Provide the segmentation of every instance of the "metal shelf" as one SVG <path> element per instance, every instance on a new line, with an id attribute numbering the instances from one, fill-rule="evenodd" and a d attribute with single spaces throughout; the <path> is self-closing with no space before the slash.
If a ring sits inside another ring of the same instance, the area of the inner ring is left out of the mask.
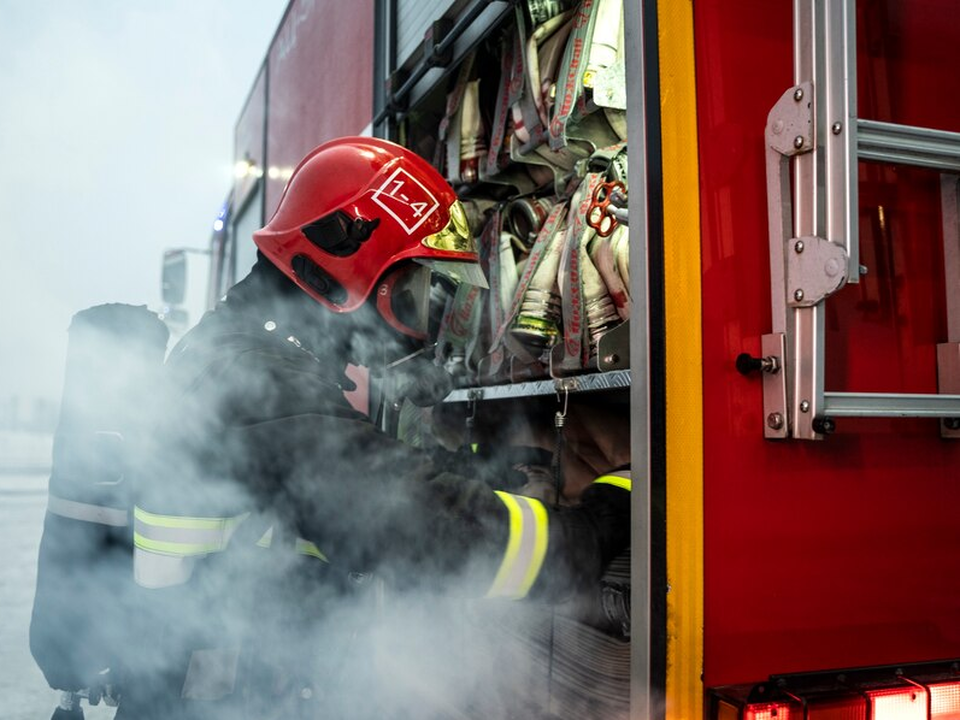
<path id="1" fill-rule="evenodd" d="M 444 403 L 497 400 L 557 394 L 561 392 L 577 393 L 608 390 L 631 387 L 630 370 L 616 370 L 614 371 L 581 375 L 562 378 L 538 380 L 501 385 L 455 389 L 444 399 Z"/>

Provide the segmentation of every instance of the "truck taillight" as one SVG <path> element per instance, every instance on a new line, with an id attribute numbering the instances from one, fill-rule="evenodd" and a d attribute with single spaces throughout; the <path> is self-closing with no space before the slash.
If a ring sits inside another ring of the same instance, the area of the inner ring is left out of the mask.
<path id="1" fill-rule="evenodd" d="M 865 668 L 833 673 L 813 673 L 771 677 L 769 682 L 751 686 L 730 686 L 711 690 L 710 720 L 960 720 L 960 661 L 898 667 Z"/>
<path id="2" fill-rule="evenodd" d="M 797 712 L 798 708 L 794 708 L 790 705 L 786 703 L 763 703 L 748 706 L 744 714 L 744 720 L 803 720 L 802 712 Z"/>
<path id="3" fill-rule="evenodd" d="M 873 720 L 928 720 L 928 693 L 924 688 L 912 686 L 907 688 L 898 688 L 877 690 L 867 692 Z"/>
<path id="4" fill-rule="evenodd" d="M 960 720 L 960 682 L 948 682 L 929 685 L 931 713 L 931 720 Z"/>

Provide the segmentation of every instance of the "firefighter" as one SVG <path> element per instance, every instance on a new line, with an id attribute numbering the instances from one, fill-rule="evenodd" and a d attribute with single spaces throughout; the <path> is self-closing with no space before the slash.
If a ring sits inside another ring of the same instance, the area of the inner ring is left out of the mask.
<path id="1" fill-rule="evenodd" d="M 317 645 L 308 627 L 337 615 L 338 601 L 356 602 L 372 574 L 393 586 L 480 597 L 560 599 L 598 579 L 603 569 L 629 542 L 629 476 L 608 475 L 586 490 L 578 507 L 557 509 L 452 472 L 426 453 L 392 439 L 348 403 L 343 392 L 354 388 L 344 372 L 349 362 L 381 374 L 425 345 L 432 274 L 448 282 L 486 285 L 463 209 L 452 190 L 428 163 L 404 148 L 376 138 L 335 139 L 313 150 L 295 169 L 271 221 L 252 237 L 259 250 L 256 264 L 169 354 L 162 391 L 168 401 L 156 421 L 138 471 L 134 529 L 134 575 L 140 589 L 140 657 L 126 684 L 118 718 L 256 717 L 249 704 L 292 697 L 303 706 L 321 694 L 298 676 L 307 655 L 322 655 L 327 668 L 336 666 L 337 639 Z M 419 390 L 431 385 L 432 369 L 425 363 Z M 273 673 L 296 654 L 295 670 Z M 302 706 L 288 715 L 312 717 Z"/>

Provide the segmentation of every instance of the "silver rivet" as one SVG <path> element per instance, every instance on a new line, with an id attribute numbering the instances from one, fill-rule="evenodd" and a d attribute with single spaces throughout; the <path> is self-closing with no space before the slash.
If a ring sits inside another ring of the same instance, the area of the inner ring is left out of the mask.
<path id="1" fill-rule="evenodd" d="M 799 149 L 803 147 L 804 143 L 804 137 L 799 135 L 795 137 L 793 143 L 795 148 Z"/>
<path id="2" fill-rule="evenodd" d="M 794 248 L 796 253 L 801 254 L 804 250 L 804 244 L 802 240 L 798 240 L 795 244 Z"/>
<path id="3" fill-rule="evenodd" d="M 768 427 L 774 430 L 780 430 L 783 426 L 783 418 L 782 414 L 777 412 L 773 412 L 768 415 L 767 419 L 767 423 Z"/>
<path id="4" fill-rule="evenodd" d="M 841 133 L 843 126 L 841 122 L 837 121 L 832 124 L 831 130 L 834 135 L 838 135 Z"/>
<path id="5" fill-rule="evenodd" d="M 797 289 L 794 293 L 793 298 L 798 302 L 803 300 L 804 296 L 804 291 L 801 289 Z"/>
<path id="6" fill-rule="evenodd" d="M 809 401 L 805 400 L 800 403 L 800 408 L 801 412 L 805 413 L 809 412 L 810 406 L 810 405 Z"/>
<path id="7" fill-rule="evenodd" d="M 275 322 L 271 320 L 267 320 L 264 325 L 264 329 L 270 332 L 274 331 L 277 326 Z"/>
<path id="8" fill-rule="evenodd" d="M 802 100 L 804 96 L 804 92 L 803 89 L 798 87 L 794 90 L 793 96 L 794 100 L 798 102 Z"/>
<path id="9" fill-rule="evenodd" d="M 859 265 L 859 274 L 862 275 L 867 275 L 868 273 L 868 267 L 864 265 L 860 264 L 862 265 Z"/>
<path id="10" fill-rule="evenodd" d="M 606 355 L 603 359 L 605 364 L 610 365 L 614 364 L 619 362 L 619 356 L 613 352 L 612 354 Z"/>

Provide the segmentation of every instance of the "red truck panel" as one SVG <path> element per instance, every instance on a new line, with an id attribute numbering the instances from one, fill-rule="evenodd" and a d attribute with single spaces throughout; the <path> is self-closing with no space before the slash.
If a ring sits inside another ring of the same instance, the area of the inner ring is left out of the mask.
<path id="1" fill-rule="evenodd" d="M 771 331 L 763 134 L 767 112 L 792 82 L 791 2 L 701 0 L 695 4 L 702 227 L 705 563 L 705 686 L 758 681 L 776 673 L 960 657 L 960 442 L 941 440 L 937 420 L 838 420 L 838 433 L 821 442 L 763 440 L 761 379 L 738 376 L 733 361 L 742 350 L 759 355 L 761 334 Z M 938 175 L 933 172 L 860 163 L 861 262 L 870 268 L 862 284 L 849 286 L 827 302 L 827 390 L 936 392 L 935 344 L 946 340 Z M 960 131 L 960 77 L 955 68 L 960 36 L 953 0 L 881 0 L 858 3 L 859 116 Z"/>
<path id="2" fill-rule="evenodd" d="M 290 171 L 309 150 L 324 141 L 340 136 L 360 133 L 371 122 L 373 108 L 374 2 L 370 0 L 295 0 L 291 5 L 270 49 L 268 57 L 269 87 L 267 158 L 269 167 L 279 168 L 280 177 L 266 178 L 265 217 L 269 219 L 276 207 L 286 181 L 282 173 Z"/>
<path id="3" fill-rule="evenodd" d="M 235 128 L 235 162 L 249 161 L 262 170 L 264 166 L 264 150 L 263 143 L 266 99 L 266 69 L 264 65 L 258 74 Z M 233 201 L 235 209 L 239 209 L 256 182 L 255 175 L 248 175 L 238 179 L 235 185 Z"/>

